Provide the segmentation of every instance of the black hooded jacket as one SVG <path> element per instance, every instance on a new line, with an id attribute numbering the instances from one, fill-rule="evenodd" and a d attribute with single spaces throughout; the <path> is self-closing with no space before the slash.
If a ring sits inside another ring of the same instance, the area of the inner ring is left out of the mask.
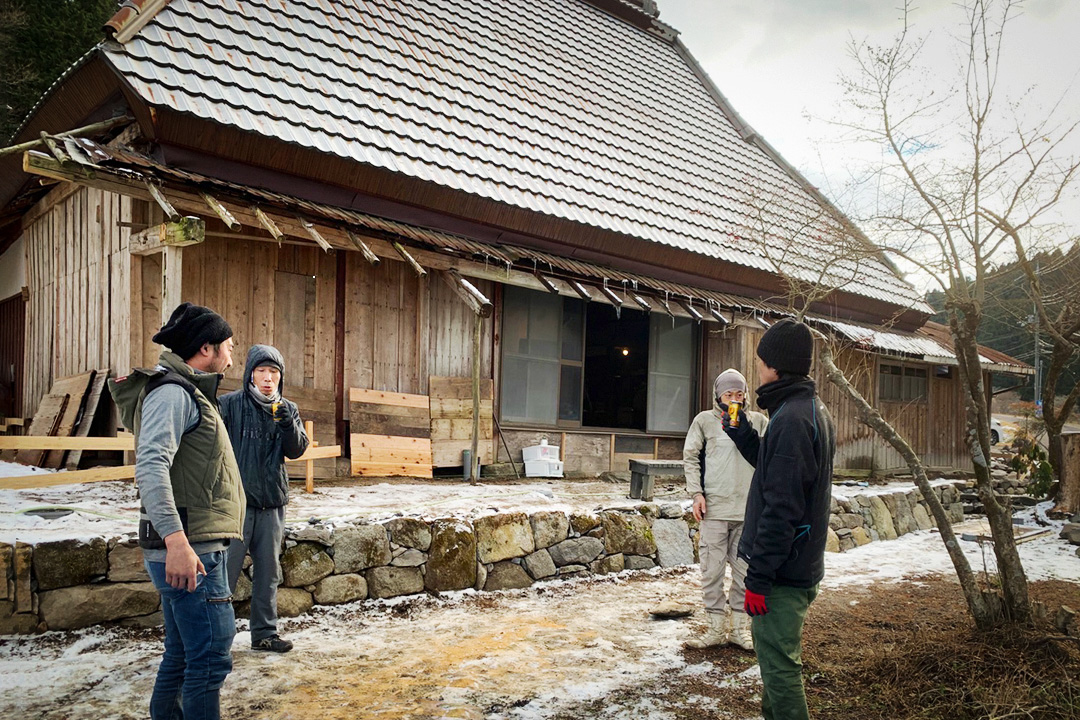
<path id="1" fill-rule="evenodd" d="M 835 442 L 833 422 L 827 408 L 816 396 L 814 381 L 806 377 L 783 377 L 758 389 L 758 405 L 770 412 L 769 428 L 761 439 L 759 453 L 747 503 L 744 528 L 737 555 L 748 562 L 745 587 L 768 597 L 774 584 L 804 588 L 815 586 L 824 577 L 824 556 L 831 502 L 831 487 Z"/>
<path id="2" fill-rule="evenodd" d="M 288 477 L 284 459 L 300 457 L 308 448 L 309 440 L 303 427 L 296 405 L 283 397 L 284 375 L 283 357 L 277 349 L 267 345 L 252 345 L 247 356 L 242 389 L 221 396 L 219 407 L 229 435 L 240 471 L 249 508 L 265 509 L 285 506 L 288 502 Z M 248 394 L 254 369 L 269 362 L 279 365 L 282 370 L 278 388 L 282 403 L 289 413 L 289 422 L 276 423 L 270 408 L 260 404 Z"/>

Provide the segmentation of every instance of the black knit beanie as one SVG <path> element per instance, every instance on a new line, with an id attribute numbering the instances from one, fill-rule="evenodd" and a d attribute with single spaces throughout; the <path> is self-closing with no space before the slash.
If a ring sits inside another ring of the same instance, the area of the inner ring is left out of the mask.
<path id="1" fill-rule="evenodd" d="M 757 347 L 757 354 L 765 364 L 778 372 L 800 375 L 809 375 L 812 361 L 814 344 L 810 329 L 803 323 L 788 318 L 779 321 L 771 326 L 763 335 Z"/>
<path id="2" fill-rule="evenodd" d="M 154 342 L 165 346 L 185 361 L 196 355 L 204 344 L 218 344 L 233 336 L 233 331 L 227 322 L 219 315 L 208 308 L 184 302 L 175 309 L 167 322 L 152 338 Z"/>

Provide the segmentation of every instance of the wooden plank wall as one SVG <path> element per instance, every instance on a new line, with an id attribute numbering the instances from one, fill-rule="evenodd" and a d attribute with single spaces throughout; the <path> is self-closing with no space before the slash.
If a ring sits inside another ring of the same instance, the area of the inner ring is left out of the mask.
<path id="1" fill-rule="evenodd" d="M 444 377 L 472 377 L 471 357 L 472 353 L 474 313 L 454 292 L 446 282 L 437 279 L 430 282 L 430 314 L 429 360 L 428 375 Z M 498 315 L 483 321 L 481 340 L 481 378 L 493 378 L 493 335 Z M 494 282 L 469 278 L 471 282 L 490 299 L 494 299 Z"/>
<path id="2" fill-rule="evenodd" d="M 884 449 L 884 444 L 870 428 L 859 421 L 854 403 L 838 388 L 827 379 L 819 363 L 815 363 L 814 376 L 819 394 L 832 416 L 835 428 L 836 445 L 835 468 L 869 470 L 876 467 L 877 457 Z M 876 394 L 876 367 L 874 357 L 858 350 L 841 346 L 834 349 L 835 362 L 864 397 L 872 401 Z"/>
<path id="3" fill-rule="evenodd" d="M 323 445 L 336 444 L 334 315 L 336 299 L 336 257 L 315 248 L 209 236 L 203 243 L 183 248 L 183 299 L 212 308 L 228 321 L 234 332 L 233 365 L 226 373 L 223 391 L 240 387 L 247 353 L 252 344 L 271 344 L 283 351 L 285 358 L 285 396 L 298 404 L 303 419 L 315 422 L 315 439 Z M 336 460 L 326 459 L 314 462 L 318 478 L 335 475 Z M 219 221 L 207 219 L 207 230 L 225 232 Z M 290 472 L 301 477 L 305 468 L 290 464 Z M 146 312 L 145 323 L 149 324 L 153 311 Z M 161 347 L 151 346 L 155 356 Z"/>
<path id="4" fill-rule="evenodd" d="M 420 279 L 405 263 L 386 259 L 376 268 L 365 262 L 357 255 L 349 261 L 346 277 L 345 316 L 346 320 L 344 376 L 345 387 L 352 387 L 413 394 L 426 394 L 428 381 L 428 286 L 440 281 L 430 275 Z"/>
<path id="5" fill-rule="evenodd" d="M 130 366 L 127 335 L 130 261 L 127 246 L 130 230 L 117 224 L 132 217 L 132 199 L 103 191 L 65 184 L 48 193 L 24 218 L 23 237 L 27 258 L 28 301 L 22 413 L 31 417 L 55 379 L 105 367 L 124 373 Z"/>
<path id="6" fill-rule="evenodd" d="M 25 353 L 26 303 L 22 294 L 18 294 L 0 301 L 0 415 L 7 417 L 21 417 L 23 413 L 22 395 Z"/>
<path id="7" fill-rule="evenodd" d="M 430 376 L 430 392 L 431 462 L 436 467 L 456 467 L 462 465 L 462 450 L 471 449 L 473 408 L 472 399 L 472 377 L 448 377 Z M 480 383 L 480 393 L 478 433 L 478 452 L 484 465 L 490 462 L 490 450 L 494 436 L 492 411 L 493 381 L 483 378 Z"/>

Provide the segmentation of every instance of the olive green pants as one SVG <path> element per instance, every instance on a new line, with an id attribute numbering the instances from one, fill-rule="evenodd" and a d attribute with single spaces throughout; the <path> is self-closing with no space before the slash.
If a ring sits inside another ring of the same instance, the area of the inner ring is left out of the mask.
<path id="1" fill-rule="evenodd" d="M 774 585 L 767 599 L 768 614 L 752 617 L 752 635 L 763 682 L 762 713 L 764 720 L 806 720 L 809 718 L 802 676 L 802 631 L 808 607 L 817 596 L 818 586 L 808 589 Z"/>

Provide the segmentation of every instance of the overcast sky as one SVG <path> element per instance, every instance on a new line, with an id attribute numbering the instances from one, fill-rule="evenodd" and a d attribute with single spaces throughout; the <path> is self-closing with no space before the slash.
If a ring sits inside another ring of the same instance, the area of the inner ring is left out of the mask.
<path id="1" fill-rule="evenodd" d="M 658 0 L 660 19 L 680 31 L 681 38 L 743 118 L 813 182 L 834 197 L 846 179 L 844 145 L 836 143 L 841 132 L 822 120 L 835 117 L 841 105 L 837 79 L 841 70 L 853 68 L 847 51 L 851 38 L 887 42 L 900 30 L 900 0 Z M 1061 119 L 1080 120 L 1080 0 L 1028 0 L 1008 33 L 1002 86 L 1014 97 L 1033 85 L 1038 86 L 1028 103 L 1048 103 L 1068 92 Z M 960 32 L 963 16 L 954 0 L 917 0 L 912 16 L 915 33 L 931 32 L 930 54 L 943 75 L 959 66 L 950 51 L 944 49 L 950 36 Z"/>

